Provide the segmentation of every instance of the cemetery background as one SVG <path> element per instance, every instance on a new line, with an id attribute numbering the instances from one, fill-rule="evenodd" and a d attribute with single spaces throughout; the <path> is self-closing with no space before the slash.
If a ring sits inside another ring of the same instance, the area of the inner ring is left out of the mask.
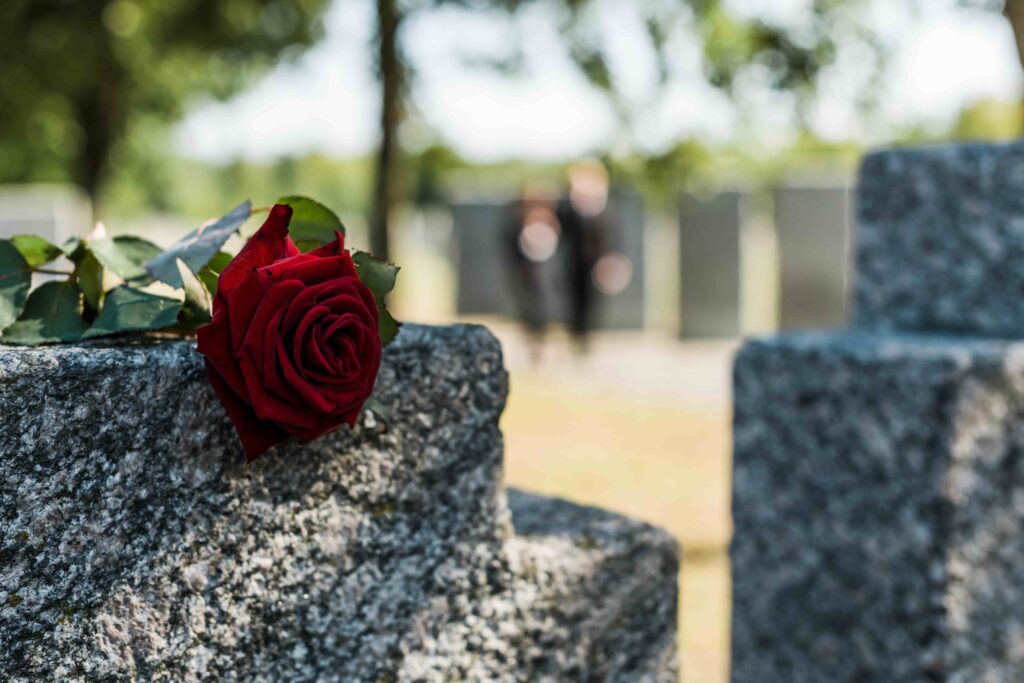
<path id="1" fill-rule="evenodd" d="M 430 90 L 454 72 L 426 73 L 405 120 L 397 175 L 402 192 L 391 213 L 391 255 L 404 269 L 392 304 L 400 319 L 440 324 L 460 320 L 486 323 L 504 343 L 513 386 L 502 426 L 506 436 L 507 477 L 511 484 L 606 507 L 650 521 L 670 530 L 684 545 L 680 621 L 684 681 L 727 681 L 729 653 L 729 592 L 730 368 L 739 335 L 783 329 L 842 325 L 850 282 L 844 273 L 852 172 L 869 143 L 1015 137 L 1024 133 L 1020 80 L 1009 28 L 993 7 L 935 10 L 938 41 L 954 41 L 959 24 L 999 47 L 989 63 L 967 65 L 965 74 L 1013 73 L 974 87 L 948 73 L 951 93 L 941 115 L 883 112 L 881 129 L 866 131 L 859 114 L 837 134 L 783 119 L 784 134 L 772 138 L 771 122 L 717 134 L 705 124 L 673 130 L 656 144 L 623 145 L 609 125 L 573 148 L 557 143 L 562 128 L 524 151 L 516 149 L 515 125 L 500 120 L 465 134 L 459 131 L 474 110 L 472 93 L 451 95 L 456 106 L 438 107 Z M 194 96 L 184 123 L 171 133 L 148 118 L 132 128 L 97 196 L 97 213 L 113 232 L 141 233 L 164 245 L 246 194 L 258 200 L 297 190 L 323 199 L 344 217 L 356 246 L 369 245 L 375 165 L 372 149 L 318 144 L 315 134 L 323 129 L 367 132 L 358 112 L 334 109 L 305 117 L 289 107 L 276 124 L 263 113 L 289 98 L 310 109 L 331 98 L 289 90 L 287 78 L 318 71 L 340 37 L 370 44 L 368 2 L 362 10 L 331 10 L 322 49 L 296 65 L 286 65 L 225 106 Z M 477 202 L 501 208 L 529 180 L 558 190 L 570 160 L 596 154 L 609 166 L 614 184 L 638 199 L 628 234 L 637 266 L 627 321 L 595 335 L 591 355 L 578 359 L 560 328 L 551 331 L 541 362 L 532 363 L 526 341 L 507 311 L 459 312 L 458 231 L 450 206 Z M 0 236 L 52 224 L 57 237 L 91 224 L 88 206 L 60 155 L 30 164 L 11 141 L 17 128 L 0 126 L 0 178 L 13 185 L 0 193 Z M 576 102 L 547 116 L 556 119 L 569 111 L 576 122 L 602 118 L 600 105 L 575 89 Z M 47 150 L 82 133 L 38 128 L 21 137 Z M 130 27 L 132 2 L 119 2 L 104 21 L 114 36 Z M 365 59 L 350 69 L 369 71 L 353 92 L 378 94 L 375 77 Z M 410 35 L 445 27 L 443 13 L 411 24 Z M 915 83 L 921 72 L 894 69 L 894 90 Z M 23 208 L 27 188 L 47 196 L 31 205 L 46 208 L 40 218 Z M 423 64 L 426 60 L 414 35 L 406 47 L 408 61 Z M 665 116 L 697 119 L 676 98 Z M 482 90 L 484 100 L 503 88 L 519 88 L 514 79 Z M 756 3 L 739 3 L 741 17 L 766 11 Z M 799 22 L 799 7 L 770 20 Z M 579 89 L 555 64 L 552 77 Z M 535 27 L 537 18 L 495 19 Z M 533 119 L 518 127 L 538 131 L 544 122 Z M 600 17 L 608 5 L 594 2 L 592 13 Z M 479 151 L 486 138 L 507 140 Z M 918 64 L 919 69 L 938 71 L 949 66 Z M 694 99 L 711 102 L 713 96 L 701 90 Z M 47 110 L 44 123 L 64 116 Z M 830 260 L 815 262 L 824 248 Z M 467 83 L 478 77 L 457 72 Z"/>

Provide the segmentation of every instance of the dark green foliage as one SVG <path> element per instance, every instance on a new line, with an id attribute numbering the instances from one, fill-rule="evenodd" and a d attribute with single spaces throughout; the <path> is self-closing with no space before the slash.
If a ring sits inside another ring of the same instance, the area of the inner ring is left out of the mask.
<path id="1" fill-rule="evenodd" d="M 3 0 L 0 4 L 0 182 L 73 180 L 94 197 L 113 161 L 138 157 L 139 151 L 125 140 L 137 130 L 180 117 L 184 103 L 195 94 L 206 93 L 222 98 L 238 91 L 262 71 L 310 46 L 322 34 L 321 18 L 329 0 Z"/>
<path id="2" fill-rule="evenodd" d="M 53 281 L 44 283 L 32 291 L 17 321 L 5 329 L 0 339 L 5 343 L 27 345 L 36 345 L 55 342 L 68 342 L 78 340 L 88 327 L 82 317 L 81 292 L 75 281 L 68 280 L 63 282 Z"/>
<path id="3" fill-rule="evenodd" d="M 289 234 L 300 250 L 304 252 L 309 251 L 336 239 L 336 233 L 340 233 L 344 236 L 346 231 L 340 219 L 332 210 L 320 203 L 307 197 L 296 196 L 280 197 L 275 203 L 291 206 L 293 212 L 289 226 Z"/>
<path id="4" fill-rule="evenodd" d="M 85 332 L 84 337 L 88 338 L 115 334 L 131 331 L 158 330 L 175 326 L 182 304 L 178 300 L 160 296 L 123 285 L 112 290 L 106 294 L 102 309 L 92 326 Z"/>
<path id="5" fill-rule="evenodd" d="M 365 252 L 356 252 L 353 257 L 360 279 L 373 293 L 377 304 L 379 319 L 379 334 L 382 346 L 386 346 L 397 336 L 400 326 L 387 309 L 384 298 L 394 289 L 400 268 L 384 262 Z"/>
<path id="6" fill-rule="evenodd" d="M 0 330 L 16 320 L 26 301 L 29 292 L 31 281 L 31 273 L 23 254 L 9 241 L 0 239 Z"/>
<path id="7" fill-rule="evenodd" d="M 162 253 L 152 255 L 145 264 L 145 268 L 152 277 L 173 287 L 182 287 L 182 282 L 176 261 L 180 258 L 192 272 L 198 272 L 214 258 L 227 240 L 240 229 L 252 212 L 251 202 L 247 200 L 218 220 L 205 224 L 188 234 Z"/>

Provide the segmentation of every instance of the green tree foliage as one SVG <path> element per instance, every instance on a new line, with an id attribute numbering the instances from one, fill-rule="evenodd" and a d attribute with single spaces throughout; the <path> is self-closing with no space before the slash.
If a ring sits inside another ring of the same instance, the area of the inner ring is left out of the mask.
<path id="1" fill-rule="evenodd" d="M 94 197 L 108 174 L 112 159 L 132 132 L 151 123 L 176 119 L 191 96 L 204 93 L 222 98 L 238 91 L 255 76 L 282 58 L 294 57 L 321 35 L 321 19 L 327 0 L 5 0 L 0 3 L 0 181 L 72 180 Z"/>
<path id="2" fill-rule="evenodd" d="M 960 0 L 961 4 L 967 7 L 1000 12 L 1007 20 L 1013 32 L 1018 55 L 1024 67 L 1024 0 Z"/>
<path id="3" fill-rule="evenodd" d="M 749 75 L 758 77 L 769 88 L 793 94 L 798 114 L 802 113 L 816 91 L 821 74 L 836 61 L 840 42 L 859 50 L 861 58 L 873 61 L 880 74 L 884 52 L 864 23 L 866 0 L 812 0 L 810 13 L 799 24 L 786 25 L 758 17 L 737 14 L 725 0 L 639 0 L 628 4 L 640 13 L 663 85 L 671 79 L 670 58 L 674 40 L 696 41 L 702 46 L 705 80 L 733 98 Z M 598 27 L 598 14 L 609 5 L 608 0 L 382 0 L 377 0 L 378 31 L 376 37 L 377 64 L 382 87 L 381 144 L 376 161 L 375 184 L 370 226 L 374 253 L 387 257 L 388 212 L 399 191 L 397 133 L 406 109 L 401 103 L 410 91 L 412 72 L 403 53 L 401 33 L 411 15 L 445 5 L 488 13 L 503 12 L 512 15 L 543 2 L 555 10 L 568 56 L 592 85 L 607 94 L 620 118 L 627 124 L 634 114 L 614 74 L 604 33 Z M 521 55 L 513 45 L 506 56 L 470 60 L 505 73 L 513 72 L 524 63 Z M 692 148 L 684 146 L 655 160 L 655 170 L 679 172 L 679 163 L 692 155 Z M 421 198 L 433 191 L 431 177 L 421 174 L 416 178 L 415 194 Z M 872 89 L 866 87 L 862 104 L 869 105 Z"/>

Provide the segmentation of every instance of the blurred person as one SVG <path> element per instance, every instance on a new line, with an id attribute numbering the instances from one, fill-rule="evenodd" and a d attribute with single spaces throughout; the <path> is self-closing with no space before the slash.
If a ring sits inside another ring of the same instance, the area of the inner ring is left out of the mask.
<path id="1" fill-rule="evenodd" d="M 528 187 L 523 188 L 519 199 L 509 204 L 505 244 L 505 256 L 511 280 L 511 287 L 516 304 L 517 313 L 526 333 L 530 349 L 531 361 L 539 363 L 548 322 L 550 302 L 546 301 L 544 282 L 544 265 L 553 258 L 558 249 L 560 240 L 560 226 L 555 211 L 555 202 L 542 188 Z"/>
<path id="2" fill-rule="evenodd" d="M 606 213 L 609 191 L 608 171 L 599 161 L 589 160 L 572 165 L 567 172 L 568 186 L 566 196 L 560 201 L 556 215 L 563 235 L 566 277 L 565 282 L 569 314 L 569 330 L 578 351 L 586 353 L 590 331 L 594 324 L 595 292 L 595 268 L 606 254 Z"/>

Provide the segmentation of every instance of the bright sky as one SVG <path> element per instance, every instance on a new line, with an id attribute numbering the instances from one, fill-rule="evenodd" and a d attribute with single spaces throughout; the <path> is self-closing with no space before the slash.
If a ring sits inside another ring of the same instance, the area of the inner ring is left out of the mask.
<path id="1" fill-rule="evenodd" d="M 597 29 L 610 49 L 612 68 L 638 115 L 632 136 L 620 130 L 606 100 L 587 84 L 565 56 L 552 14 L 542 3 L 513 22 L 448 9 L 421 15 L 407 25 L 403 42 L 417 73 L 413 98 L 420 124 L 402 131 L 412 141 L 431 129 L 468 158 L 483 161 L 511 158 L 559 159 L 580 156 L 611 145 L 637 144 L 648 149 L 661 149 L 689 133 L 725 140 L 736 130 L 736 114 L 721 96 L 699 82 L 699 53 L 692 41 L 676 40 L 672 45 L 672 81 L 666 91 L 657 92 L 653 62 L 639 21 L 626 2 L 602 0 Z M 199 102 L 176 131 L 177 148 L 188 156 L 219 161 L 240 157 L 260 160 L 317 150 L 340 157 L 364 154 L 376 145 L 378 94 L 370 48 L 374 17 L 372 0 L 337 0 L 327 18 L 327 38 L 294 64 L 282 64 L 248 91 L 225 103 Z M 958 9 L 952 0 L 928 0 L 929 9 L 915 18 L 891 0 L 878 0 L 872 20 L 897 49 L 885 86 L 885 118 L 895 123 L 948 122 L 964 104 L 983 98 L 1012 99 L 1024 93 L 1024 80 L 1008 24 L 998 14 Z M 850 104 L 851 93 L 866 76 L 854 54 L 837 66 L 811 119 L 819 135 L 834 138 L 858 137 L 877 142 L 884 132 L 862 130 Z M 526 68 L 521 76 L 510 78 L 464 63 L 467 55 L 498 55 L 516 41 L 523 46 Z M 747 103 L 748 111 L 757 111 L 756 131 L 768 138 L 788 129 L 787 111 L 768 95 Z M 801 16 L 806 0 L 732 0 L 738 10 L 785 19 Z"/>

